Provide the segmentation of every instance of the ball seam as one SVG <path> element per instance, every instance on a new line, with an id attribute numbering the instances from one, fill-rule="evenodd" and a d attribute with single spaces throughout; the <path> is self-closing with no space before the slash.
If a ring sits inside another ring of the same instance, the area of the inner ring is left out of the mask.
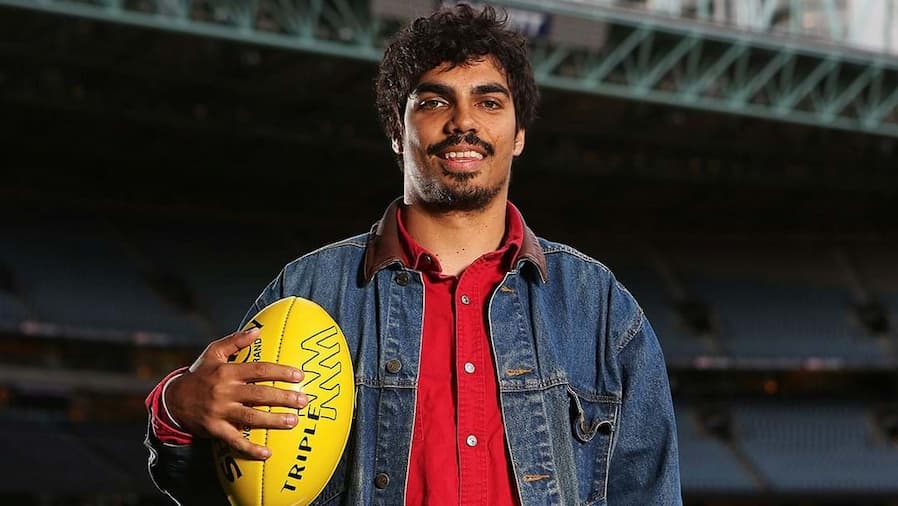
<path id="1" fill-rule="evenodd" d="M 277 346 L 277 351 L 275 359 L 276 363 L 280 364 L 280 356 L 287 326 L 292 310 L 296 303 L 296 298 L 294 297 L 291 301 L 284 319 Z M 259 502 L 260 506 L 264 506 L 264 491 L 267 460 L 263 462 L 261 477 L 260 498 Z M 265 432 L 265 446 L 268 447 L 268 437 L 271 429 L 267 429 Z M 273 410 L 270 405 L 268 408 L 269 414 Z"/>

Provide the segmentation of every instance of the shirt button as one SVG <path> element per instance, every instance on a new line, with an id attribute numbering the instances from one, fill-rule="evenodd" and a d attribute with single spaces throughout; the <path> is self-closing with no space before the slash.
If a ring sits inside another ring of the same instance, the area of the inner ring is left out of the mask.
<path id="1" fill-rule="evenodd" d="M 409 281 L 409 277 L 408 273 L 404 272 L 399 272 L 401 273 L 397 274 L 395 280 L 398 285 L 403 286 L 404 286 L 408 285 Z"/>
<path id="2" fill-rule="evenodd" d="M 389 476 L 385 473 L 379 473 L 375 478 L 375 487 L 379 489 L 384 489 L 388 486 L 390 481 Z"/>
<path id="3" fill-rule="evenodd" d="M 475 368 L 474 364 L 470 362 L 466 362 L 464 365 L 464 369 L 466 373 L 471 374 L 475 372 Z"/>
<path id="4" fill-rule="evenodd" d="M 476 436 L 472 435 L 468 435 L 466 439 L 466 444 L 470 447 L 474 447 L 476 446 L 478 441 L 477 440 Z"/>
<path id="5" fill-rule="evenodd" d="M 463 304 L 468 305 L 470 302 L 470 300 L 468 296 L 466 295 L 462 295 L 460 299 Z"/>
<path id="6" fill-rule="evenodd" d="M 402 366 L 401 361 L 397 359 L 392 359 L 386 362 L 386 368 L 388 372 L 393 373 L 397 373 L 401 370 Z"/>

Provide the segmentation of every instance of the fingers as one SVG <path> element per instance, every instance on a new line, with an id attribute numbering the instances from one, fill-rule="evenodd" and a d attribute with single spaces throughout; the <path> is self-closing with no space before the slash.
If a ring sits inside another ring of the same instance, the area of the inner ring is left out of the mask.
<path id="1" fill-rule="evenodd" d="M 241 388 L 237 396 L 237 400 L 243 404 L 249 406 L 279 406 L 298 409 L 304 408 L 308 403 L 307 397 L 304 393 L 286 390 L 270 386 L 256 385 L 247 385 Z"/>
<path id="2" fill-rule="evenodd" d="M 265 362 L 257 362 L 245 364 L 234 364 L 240 368 L 237 379 L 243 382 L 276 381 L 295 383 L 301 382 L 304 376 L 302 370 L 293 367 Z M 220 362 L 227 362 L 228 358 L 254 342 L 259 336 L 259 329 L 255 327 L 244 331 L 235 333 L 211 343 L 207 349 L 197 361 L 196 366 L 200 363 L 204 357 L 211 355 L 216 360 Z M 197 367 L 191 367 L 192 372 Z"/>
<path id="3" fill-rule="evenodd" d="M 236 364 L 240 369 L 238 374 L 241 381 L 248 383 L 266 381 L 279 381 L 291 383 L 297 383 L 303 380 L 304 375 L 302 370 L 293 367 L 267 362 L 254 362 L 256 363 Z"/>
<path id="4" fill-rule="evenodd" d="M 254 340 L 258 338 L 260 331 L 259 327 L 254 327 L 245 331 L 233 333 L 210 344 L 207 353 L 210 354 L 220 361 L 226 362 L 229 357 L 237 353 L 242 349 L 250 345 Z"/>
<path id="5" fill-rule="evenodd" d="M 236 427 L 242 427 L 250 429 L 289 429 L 295 426 L 298 422 L 298 418 L 296 414 L 292 413 L 273 413 L 259 409 L 247 407 L 243 406 L 233 412 L 229 419 Z"/>
<path id="6" fill-rule="evenodd" d="M 297 415 L 292 413 L 274 413 L 245 406 L 241 406 L 230 414 L 224 423 L 216 424 L 210 434 L 219 439 L 247 458 L 258 460 L 267 459 L 272 454 L 268 448 L 253 443 L 244 436 L 243 431 L 250 429 L 291 429 L 298 423 L 299 419 Z M 242 432 L 238 427 L 243 428 Z"/>
<path id="7" fill-rule="evenodd" d="M 265 460 L 271 456 L 271 451 L 266 447 L 252 443 L 249 439 L 243 437 L 242 432 L 232 425 L 223 422 L 213 435 L 232 448 L 242 457 L 254 460 Z"/>

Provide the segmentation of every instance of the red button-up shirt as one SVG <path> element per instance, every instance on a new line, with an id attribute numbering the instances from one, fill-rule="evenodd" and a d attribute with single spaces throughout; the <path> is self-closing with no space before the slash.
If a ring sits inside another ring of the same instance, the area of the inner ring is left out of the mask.
<path id="1" fill-rule="evenodd" d="M 488 312 L 491 295 L 512 266 L 523 240 L 523 225 L 519 214 L 512 204 L 507 207 L 506 234 L 499 248 L 478 258 L 458 276 L 444 275 L 437 259 L 413 240 L 403 226 L 401 208 L 399 212 L 398 228 L 407 266 L 423 272 L 425 293 L 423 332 L 413 437 L 406 493 L 406 504 L 410 506 L 442 504 L 481 505 L 503 505 L 518 504 L 516 489 L 505 439 L 496 371 L 489 338 Z"/>

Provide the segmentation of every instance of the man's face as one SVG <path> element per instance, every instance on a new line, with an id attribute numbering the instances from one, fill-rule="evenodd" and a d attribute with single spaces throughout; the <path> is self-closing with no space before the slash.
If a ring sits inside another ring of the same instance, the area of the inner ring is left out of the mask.
<path id="1" fill-rule="evenodd" d="M 490 57 L 453 67 L 443 64 L 423 74 L 407 100 L 403 117 L 404 133 L 401 143 L 406 201 L 411 204 L 417 203 L 444 211 L 473 211 L 483 209 L 498 196 L 506 196 L 512 159 L 523 151 L 525 131 L 516 129 L 515 112 L 510 90 L 505 74 Z M 393 150 L 400 153 L 399 140 L 393 140 Z"/>

